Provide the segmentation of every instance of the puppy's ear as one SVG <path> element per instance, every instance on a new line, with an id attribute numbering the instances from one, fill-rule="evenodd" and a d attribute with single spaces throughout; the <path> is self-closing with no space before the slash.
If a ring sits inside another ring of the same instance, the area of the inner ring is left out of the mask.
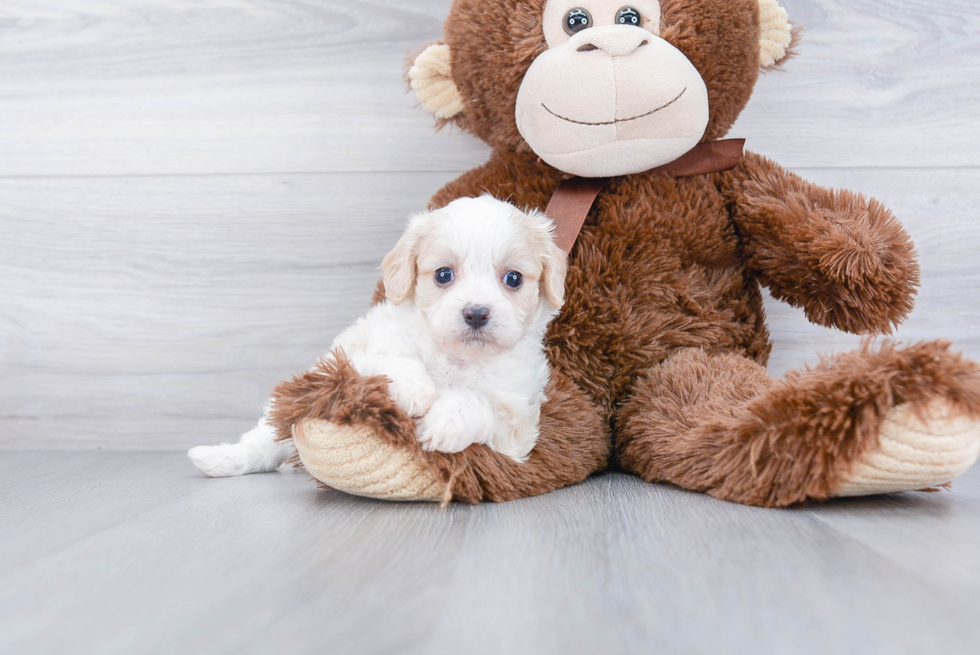
<path id="1" fill-rule="evenodd" d="M 418 273 L 417 260 L 419 245 L 427 229 L 429 215 L 423 214 L 413 217 L 404 233 L 395 246 L 386 256 L 381 265 L 386 298 L 391 304 L 399 305 L 413 294 Z"/>
<path id="2" fill-rule="evenodd" d="M 556 310 L 560 309 L 564 304 L 565 280 L 567 269 L 567 255 L 554 243 L 553 222 L 542 213 L 537 211 L 530 211 L 525 214 L 528 222 L 539 241 L 543 268 L 540 284 L 540 294 L 551 307 Z"/>
<path id="3" fill-rule="evenodd" d="M 565 279 L 567 271 L 567 256 L 550 238 L 546 248 L 543 271 L 541 281 L 541 293 L 554 310 L 560 309 L 564 305 L 565 285 Z"/>

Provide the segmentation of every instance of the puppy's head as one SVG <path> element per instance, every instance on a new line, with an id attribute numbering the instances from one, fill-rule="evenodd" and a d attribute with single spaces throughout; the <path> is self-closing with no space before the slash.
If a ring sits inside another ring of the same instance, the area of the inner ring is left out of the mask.
<path id="1" fill-rule="evenodd" d="M 566 256 L 553 242 L 551 221 L 539 212 L 523 212 L 509 204 L 486 195 L 478 198 L 461 198 L 439 210 L 414 216 L 404 235 L 382 264 L 387 299 L 395 305 L 413 299 L 432 334 L 443 347 L 461 356 L 474 356 L 511 349 L 531 328 L 541 332 L 563 303 Z"/>

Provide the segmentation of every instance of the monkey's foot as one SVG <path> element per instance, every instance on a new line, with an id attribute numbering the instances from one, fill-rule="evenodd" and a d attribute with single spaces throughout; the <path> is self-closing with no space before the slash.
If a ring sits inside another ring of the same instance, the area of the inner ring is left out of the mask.
<path id="1" fill-rule="evenodd" d="M 293 426 L 293 442 L 303 465 L 312 476 L 329 487 L 355 495 L 394 501 L 441 501 L 445 492 L 445 484 L 410 451 L 390 444 L 381 439 L 370 426 L 343 426 L 326 420 L 306 419 Z"/>
<path id="2" fill-rule="evenodd" d="M 917 411 L 910 403 L 891 408 L 881 424 L 878 446 L 863 454 L 853 465 L 850 471 L 841 477 L 833 496 L 859 496 L 931 488 L 946 484 L 963 474 L 976 462 L 980 453 L 980 422 L 968 416 L 947 401 L 936 400 Z"/>

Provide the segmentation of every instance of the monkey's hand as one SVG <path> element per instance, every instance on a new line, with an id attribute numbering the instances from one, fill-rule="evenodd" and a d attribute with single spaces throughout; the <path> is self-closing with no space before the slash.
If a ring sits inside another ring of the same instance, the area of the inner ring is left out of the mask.
<path id="1" fill-rule="evenodd" d="M 911 311 L 920 275 L 913 244 L 904 229 L 890 211 L 877 201 L 849 191 L 835 191 L 812 184 L 758 155 L 747 153 L 742 162 L 729 176 L 734 222 L 744 245 L 749 267 L 776 298 L 803 309 L 811 322 L 859 334 L 889 334 Z"/>

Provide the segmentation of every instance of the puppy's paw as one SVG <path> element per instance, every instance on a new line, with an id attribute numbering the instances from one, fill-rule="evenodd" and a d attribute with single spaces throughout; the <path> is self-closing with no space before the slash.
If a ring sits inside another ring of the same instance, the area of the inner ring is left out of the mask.
<path id="1" fill-rule="evenodd" d="M 537 428 L 520 432 L 513 432 L 504 436 L 495 436 L 488 445 L 492 449 L 501 454 L 510 458 L 518 463 L 522 463 L 526 462 L 537 441 L 538 435 Z"/>
<path id="2" fill-rule="evenodd" d="M 453 403 L 447 404 L 436 404 L 430 410 L 417 424 L 418 438 L 424 449 L 450 453 L 461 452 L 476 441 L 467 426 L 467 422 L 462 414 L 464 409 Z"/>
<path id="3" fill-rule="evenodd" d="M 397 405 L 411 417 L 416 418 L 424 416 L 431 408 L 437 397 L 437 390 L 431 379 L 419 376 L 408 378 L 393 378 L 389 383 L 389 392 Z"/>
<path id="4" fill-rule="evenodd" d="M 188 456 L 197 468 L 209 477 L 230 477 L 242 475 L 249 472 L 249 462 L 246 453 L 236 444 L 223 444 L 212 446 L 202 446 L 193 448 L 188 451 Z"/>

